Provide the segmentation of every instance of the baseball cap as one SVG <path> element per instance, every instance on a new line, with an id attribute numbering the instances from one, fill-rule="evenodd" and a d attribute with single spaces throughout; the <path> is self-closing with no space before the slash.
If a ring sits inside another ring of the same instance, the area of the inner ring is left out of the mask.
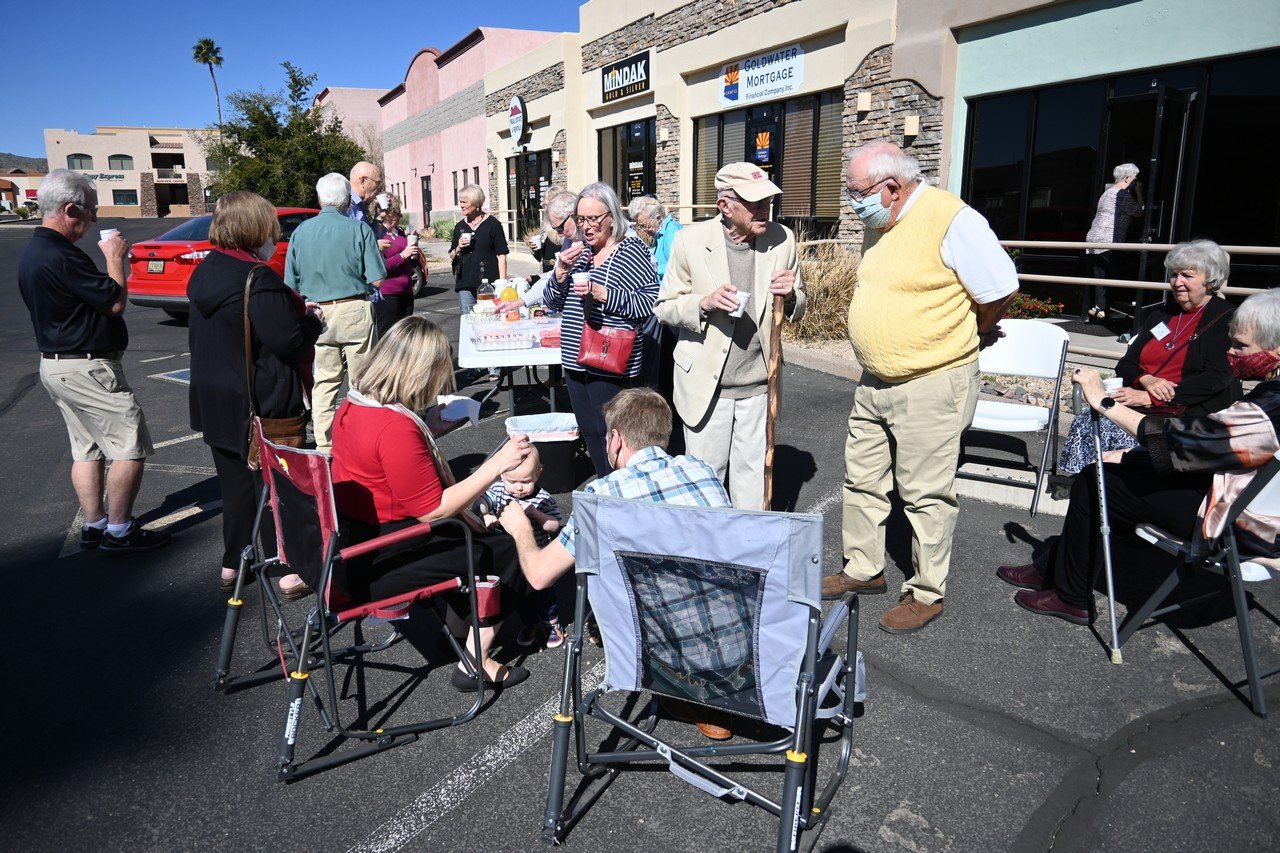
<path id="1" fill-rule="evenodd" d="M 762 169 L 752 163 L 740 162 L 727 165 L 718 171 L 715 177 L 715 187 L 717 191 L 732 190 L 744 201 L 755 202 L 771 196 L 781 194 L 781 190 L 771 181 Z"/>

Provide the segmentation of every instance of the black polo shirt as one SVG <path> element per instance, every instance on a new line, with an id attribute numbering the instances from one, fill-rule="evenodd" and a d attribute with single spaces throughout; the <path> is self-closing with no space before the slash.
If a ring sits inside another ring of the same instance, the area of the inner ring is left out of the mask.
<path id="1" fill-rule="evenodd" d="M 121 285 L 99 270 L 92 259 L 57 231 L 38 226 L 19 260 L 18 277 L 20 292 L 30 314 L 39 351 L 46 353 L 67 353 L 124 351 L 128 343 L 127 327 L 122 316 L 109 314 L 112 306 L 120 299 Z"/>

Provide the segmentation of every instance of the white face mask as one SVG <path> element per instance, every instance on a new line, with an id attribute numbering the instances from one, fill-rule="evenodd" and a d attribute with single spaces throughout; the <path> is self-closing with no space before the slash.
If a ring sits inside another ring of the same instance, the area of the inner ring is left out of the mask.
<path id="1" fill-rule="evenodd" d="M 276 244 L 273 242 L 268 242 L 257 249 L 255 253 L 261 260 L 266 261 L 270 259 L 274 254 L 276 250 Z"/>

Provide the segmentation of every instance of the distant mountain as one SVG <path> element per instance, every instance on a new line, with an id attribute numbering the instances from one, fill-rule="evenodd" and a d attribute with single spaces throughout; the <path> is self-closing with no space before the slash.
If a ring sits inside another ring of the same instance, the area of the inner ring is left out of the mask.
<path id="1" fill-rule="evenodd" d="M 22 169 L 27 171 L 47 173 L 48 169 L 47 159 L 26 157 L 8 153 L 0 152 L 0 171 L 8 171 L 12 169 Z"/>

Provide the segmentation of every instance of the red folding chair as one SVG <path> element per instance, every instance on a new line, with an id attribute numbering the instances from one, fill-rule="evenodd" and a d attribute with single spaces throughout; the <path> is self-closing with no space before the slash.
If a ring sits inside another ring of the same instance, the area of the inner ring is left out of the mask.
<path id="1" fill-rule="evenodd" d="M 473 719 L 484 702 L 484 678 L 479 678 L 471 706 L 464 713 L 407 725 L 369 729 L 347 728 L 340 719 L 335 664 L 347 662 L 357 668 L 357 685 L 363 685 L 364 656 L 393 646 L 399 634 L 377 643 L 365 642 L 362 623 L 368 616 L 391 620 L 406 615 L 413 604 L 430 601 L 441 607 L 441 593 L 462 592 L 471 599 L 468 626 L 479 649 L 479 621 L 497 610 L 496 589 L 478 588 L 473 569 L 471 528 L 457 517 L 425 522 L 346 548 L 340 548 L 329 456 L 318 451 L 289 448 L 270 443 L 259 430 L 264 487 L 255 522 L 253 542 L 242 554 L 236 586 L 228 602 L 215 673 L 214 690 L 227 693 L 284 677 L 289 685 L 287 710 L 278 753 L 278 779 L 285 782 L 418 739 L 418 733 L 461 724 Z M 466 574 L 384 599 L 361 603 L 352 602 L 334 580 L 334 566 L 391 545 L 424 538 L 445 525 L 457 525 L 463 529 L 466 546 Z M 231 660 L 243 601 L 242 592 L 252 572 L 262 593 L 263 641 L 277 656 L 276 664 L 239 677 L 231 675 Z M 362 748 L 296 763 L 294 757 L 305 692 L 310 692 L 326 730 L 342 738 L 363 741 Z M 277 565 L 300 575 L 317 593 L 315 607 L 300 630 L 290 630 L 280 597 L 267 575 Z M 267 504 L 274 515 L 278 556 L 266 559 L 256 545 Z M 447 628 L 442 631 L 471 675 L 477 671 L 458 641 Z M 353 644 L 336 650 L 331 641 L 347 624 L 353 627 Z M 311 682 L 312 669 L 324 671 L 328 693 L 324 694 Z"/>

